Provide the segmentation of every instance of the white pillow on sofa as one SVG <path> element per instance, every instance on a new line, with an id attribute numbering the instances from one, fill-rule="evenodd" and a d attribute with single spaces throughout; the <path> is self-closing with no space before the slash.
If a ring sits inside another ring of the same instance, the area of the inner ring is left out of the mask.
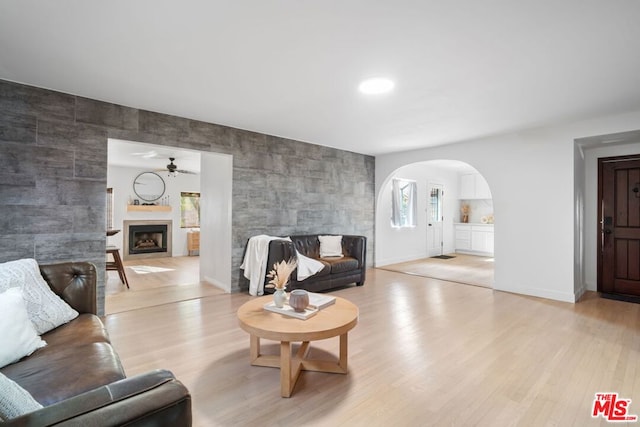
<path id="1" fill-rule="evenodd" d="M 0 292 L 13 287 L 19 287 L 23 292 L 23 296 L 29 317 L 39 335 L 49 331 L 77 317 L 78 313 L 50 289 L 50 287 L 42 277 L 36 259 L 21 259 L 0 264 Z"/>
<path id="2" fill-rule="evenodd" d="M 0 368 L 17 361 L 23 357 L 29 355 L 46 344 L 38 335 L 33 325 L 28 316 L 23 296 L 22 290 L 18 288 L 11 288 L 0 294 Z"/>
<path id="3" fill-rule="evenodd" d="M 37 410 L 44 407 L 34 399 L 29 392 L 24 389 L 18 384 L 0 373 L 0 420 L 6 421 Z"/>
<path id="4" fill-rule="evenodd" d="M 322 236 L 322 235 L 318 237 L 320 244 L 320 257 L 343 257 L 342 250 L 342 236 Z"/>

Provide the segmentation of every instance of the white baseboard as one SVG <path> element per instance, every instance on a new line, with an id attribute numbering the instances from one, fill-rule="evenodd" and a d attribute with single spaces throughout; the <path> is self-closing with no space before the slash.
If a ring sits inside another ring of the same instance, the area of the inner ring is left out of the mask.
<path id="1" fill-rule="evenodd" d="M 425 254 L 420 254 L 418 255 L 414 255 L 398 257 L 389 258 L 382 260 L 376 260 L 375 267 L 382 267 L 388 265 L 400 263 L 405 262 L 413 261 L 426 258 L 428 256 Z"/>
<path id="2" fill-rule="evenodd" d="M 584 294 L 587 290 L 586 284 L 584 283 L 582 283 L 580 287 L 574 292 L 574 301 L 577 302 Z"/>
<path id="3" fill-rule="evenodd" d="M 575 293 L 570 293 L 560 292 L 553 290 L 549 289 L 527 288 L 504 288 L 497 286 L 494 282 L 494 289 L 500 291 L 531 296 L 565 302 L 573 303 L 577 302 Z"/>
<path id="4" fill-rule="evenodd" d="M 455 249 L 455 253 L 465 254 L 468 255 L 481 256 L 490 257 L 494 257 L 494 253 L 486 252 L 475 251 L 459 249 Z"/>
<path id="5" fill-rule="evenodd" d="M 203 282 L 204 281 L 211 285 L 224 291 L 225 292 L 230 293 L 230 286 L 223 283 L 213 278 L 206 276 L 204 277 L 203 278 Z"/>
<path id="6" fill-rule="evenodd" d="M 374 267 L 383 267 L 387 265 L 400 263 L 414 261 L 430 257 L 431 256 L 424 253 L 416 254 L 402 256 L 398 257 L 388 258 L 381 260 L 376 260 Z M 445 248 L 443 252 L 445 254 L 455 253 L 455 248 Z M 440 253 L 435 254 L 440 256 Z"/>

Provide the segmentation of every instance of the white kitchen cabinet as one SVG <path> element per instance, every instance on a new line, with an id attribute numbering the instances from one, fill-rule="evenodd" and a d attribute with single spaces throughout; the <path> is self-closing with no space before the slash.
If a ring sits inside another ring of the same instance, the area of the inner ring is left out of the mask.
<path id="1" fill-rule="evenodd" d="M 475 224 L 455 224 L 455 232 L 456 252 L 492 256 L 494 251 L 494 230 L 493 225 Z"/>
<path id="2" fill-rule="evenodd" d="M 459 224 L 455 226 L 455 246 L 456 250 L 460 249 L 461 250 L 471 250 L 471 225 L 463 225 Z"/>
<path id="3" fill-rule="evenodd" d="M 493 253 L 493 230 L 479 229 L 473 229 L 471 233 L 471 250 L 476 252 Z"/>
<path id="4" fill-rule="evenodd" d="M 491 199 L 491 194 L 488 183 L 486 181 L 483 176 L 478 173 L 472 174 L 464 174 L 460 175 L 459 184 L 459 199 L 469 200 L 470 199 Z"/>

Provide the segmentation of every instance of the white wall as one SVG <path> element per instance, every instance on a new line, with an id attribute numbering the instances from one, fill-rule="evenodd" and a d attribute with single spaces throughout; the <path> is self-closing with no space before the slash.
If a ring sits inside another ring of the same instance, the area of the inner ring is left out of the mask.
<path id="1" fill-rule="evenodd" d="M 180 228 L 180 192 L 185 191 L 200 192 L 200 175 L 179 174 L 175 177 L 168 177 L 166 173 L 161 172 L 157 173 L 164 179 L 166 187 L 165 196 L 169 196 L 169 202 L 172 208 L 171 212 L 127 212 L 127 206 L 130 201 L 137 198 L 133 190 L 133 181 L 139 173 L 149 171 L 144 169 L 116 166 L 108 166 L 107 186 L 113 188 L 114 200 L 114 228 L 124 230 L 123 220 L 172 220 L 172 256 L 188 256 L 187 245 L 187 229 Z M 123 250 L 124 232 L 122 231 L 114 236 L 108 238 L 108 244 L 114 245 Z"/>
<path id="2" fill-rule="evenodd" d="M 200 280 L 211 283 L 227 292 L 231 292 L 232 214 L 232 156 L 222 154 L 202 153 L 201 162 L 202 189 L 201 194 L 201 230 L 200 253 Z"/>
<path id="3" fill-rule="evenodd" d="M 640 142 L 638 143 L 621 145 L 617 146 L 613 145 L 606 145 L 598 147 L 584 147 L 584 153 L 585 165 L 584 169 L 585 183 L 585 196 L 584 203 L 585 207 L 584 226 L 585 231 L 584 238 L 584 255 L 585 259 L 584 270 L 584 281 L 587 290 L 597 291 L 597 249 L 598 239 L 600 235 L 598 221 L 598 158 L 628 155 L 636 154 L 640 154 Z"/>
<path id="4" fill-rule="evenodd" d="M 379 266 L 418 259 L 427 257 L 427 220 L 428 186 L 431 183 L 444 185 L 443 211 L 444 221 L 443 225 L 444 253 L 454 252 L 454 236 L 453 223 L 459 220 L 457 195 L 458 191 L 458 176 L 456 171 L 431 165 L 427 162 L 421 162 L 401 167 L 390 175 L 377 195 L 376 214 L 376 238 L 375 265 Z M 417 224 L 416 228 L 397 228 L 391 227 L 391 178 L 402 178 L 416 181 L 418 194 L 418 213 Z"/>
<path id="5" fill-rule="evenodd" d="M 380 156 L 376 156 L 376 194 L 383 190 L 387 179 L 400 167 L 420 161 L 439 159 L 453 159 L 468 163 L 483 175 L 491 188 L 496 219 L 495 229 L 495 256 L 498 261 L 495 266 L 495 289 L 571 302 L 576 301 L 584 285 L 576 282 L 581 279 L 575 275 L 574 260 L 579 257 L 576 250 L 580 225 L 576 218 L 575 195 L 580 186 L 576 186 L 574 174 L 575 139 L 585 137 L 640 129 L 640 110 L 626 113 L 544 128 L 535 129 L 454 144 Z M 387 219 L 377 215 L 376 226 Z M 381 241 L 376 241 L 376 252 L 380 250 Z"/>

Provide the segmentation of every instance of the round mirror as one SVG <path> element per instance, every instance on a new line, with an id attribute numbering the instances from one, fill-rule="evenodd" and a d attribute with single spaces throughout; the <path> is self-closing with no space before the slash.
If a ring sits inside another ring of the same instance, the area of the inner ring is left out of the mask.
<path id="1" fill-rule="evenodd" d="M 136 195 L 142 200 L 148 202 L 152 202 L 161 198 L 165 191 L 165 182 L 159 175 L 153 172 L 142 172 L 134 180 L 133 188 Z"/>

